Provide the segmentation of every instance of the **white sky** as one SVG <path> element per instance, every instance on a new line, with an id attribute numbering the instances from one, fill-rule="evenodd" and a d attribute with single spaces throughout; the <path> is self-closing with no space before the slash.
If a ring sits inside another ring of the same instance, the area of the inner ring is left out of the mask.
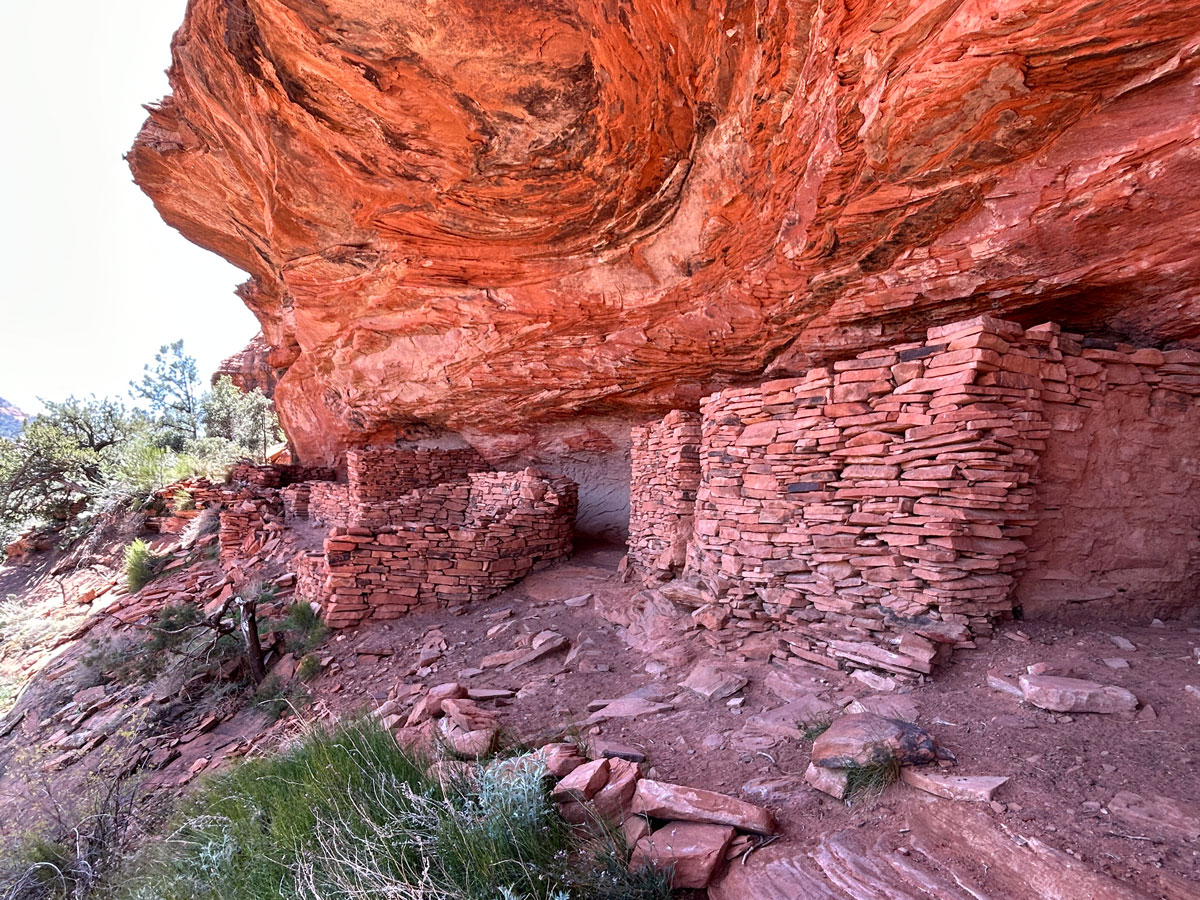
<path id="1" fill-rule="evenodd" d="M 57 401 L 69 394 L 126 395 L 128 381 L 136 379 L 159 346 L 182 337 L 206 379 L 221 359 L 239 350 L 257 330 L 256 320 L 231 292 L 246 276 L 215 255 L 191 244 L 160 220 L 151 203 L 134 184 L 123 158 L 146 115 L 141 106 L 166 94 L 170 37 L 183 19 L 185 0 L 43 0 L 5 3 L 0 68 L 0 268 L 0 396 L 29 412 L 38 411 L 37 396 Z"/>

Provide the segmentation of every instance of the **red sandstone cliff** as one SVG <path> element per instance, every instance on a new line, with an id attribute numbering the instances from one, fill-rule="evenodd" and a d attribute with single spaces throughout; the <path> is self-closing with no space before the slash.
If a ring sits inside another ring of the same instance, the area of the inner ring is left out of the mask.
<path id="1" fill-rule="evenodd" d="M 228 375 L 236 386 L 244 392 L 251 392 L 258 388 L 266 397 L 273 397 L 278 378 L 271 361 L 271 347 L 260 332 L 240 352 L 222 361 L 212 376 L 214 385 L 220 377 Z"/>
<path id="2" fill-rule="evenodd" d="M 1151 342 L 1196 342 L 1200 334 L 1200 200 L 1200 0 L 992 0 L 772 0 L 694 4 L 677 0 L 412 3 L 408 0 L 192 0 L 173 47 L 172 94 L 153 110 L 129 158 L 136 178 L 170 224 L 252 275 L 242 290 L 285 372 L 276 392 L 281 416 L 303 459 L 319 461 L 411 422 L 495 432 L 574 412 L 640 412 L 696 403 L 704 392 L 730 380 L 804 368 L 814 360 L 915 336 L 929 325 L 983 311 Z"/>

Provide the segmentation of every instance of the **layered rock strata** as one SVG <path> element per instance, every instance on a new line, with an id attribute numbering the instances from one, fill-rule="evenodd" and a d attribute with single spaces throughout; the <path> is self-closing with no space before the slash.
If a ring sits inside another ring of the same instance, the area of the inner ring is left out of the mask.
<path id="1" fill-rule="evenodd" d="M 702 401 L 699 444 L 700 478 L 685 576 L 699 583 L 739 620 L 778 622 L 792 654 L 814 661 L 835 660 L 904 674 L 927 673 L 946 648 L 971 641 L 1028 596 L 1038 612 L 1059 612 L 1077 600 L 1107 600 L 1110 608 L 1088 611 L 1117 616 L 1150 606 L 1177 615 L 1194 612 L 1200 567 L 1200 352 L 1089 346 L 1052 324 L 1027 329 L 987 316 L 929 329 L 925 340 L 867 352 L 795 378 L 717 393 Z M 1121 434 L 1137 435 L 1136 456 L 1116 468 L 1040 466 L 1042 458 L 1073 459 L 1098 431 L 1119 445 Z M 665 425 L 636 432 L 635 466 L 650 471 L 660 456 L 666 471 L 695 436 Z M 674 489 L 667 485 L 661 498 L 635 491 L 633 517 L 642 522 L 680 514 Z M 1107 538 L 1084 512 L 1100 508 L 1125 527 Z M 1060 545 L 1071 549 L 1060 562 L 1054 552 Z M 1165 567 L 1152 564 L 1160 555 L 1171 559 Z"/>
<path id="2" fill-rule="evenodd" d="M 930 326 L 989 311 L 1029 324 L 1054 318 L 1077 331 L 1118 333 L 1143 342 L 1196 341 L 1200 330 L 1197 182 L 1200 178 L 1200 38 L 1197 0 L 1142 0 L 966 3 L 949 0 L 771 0 L 698 4 L 667 0 L 413 4 L 410 0 L 191 0 L 173 45 L 172 94 L 153 108 L 129 157 L 135 177 L 171 226 L 251 274 L 240 294 L 259 319 L 281 378 L 275 401 L 300 460 L 337 464 L 348 448 L 449 429 L 464 433 L 495 464 L 515 452 L 532 461 L 563 455 L 547 422 L 587 414 L 603 425 L 687 407 L 724 385 L 803 372 L 824 361 L 918 338 Z"/>

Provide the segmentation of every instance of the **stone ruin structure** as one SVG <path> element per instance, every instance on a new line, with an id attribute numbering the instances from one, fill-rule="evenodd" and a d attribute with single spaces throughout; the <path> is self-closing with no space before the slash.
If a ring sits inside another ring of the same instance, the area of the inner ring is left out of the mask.
<path id="1" fill-rule="evenodd" d="M 699 414 L 678 412 L 634 432 L 630 551 L 635 566 L 652 578 L 677 576 L 702 588 L 701 596 L 727 608 L 734 624 L 775 622 L 794 656 L 823 665 L 849 664 L 907 675 L 930 673 L 934 663 L 1015 611 L 1061 616 L 1081 607 L 1091 616 L 1180 615 L 1194 608 L 1200 585 L 1200 353 L 1190 350 L 1160 351 L 1086 340 L 1050 324 L 1030 328 L 985 316 L 928 329 L 927 339 L 875 350 L 790 378 L 718 392 L 702 400 Z"/>
<path id="2" fill-rule="evenodd" d="M 348 621 L 384 602 L 370 586 L 396 573 L 356 557 L 411 541 L 413 521 L 431 530 L 429 550 L 457 558 L 451 534 L 500 526 L 484 470 L 561 472 L 580 485 L 579 520 L 588 535 L 628 534 L 635 567 L 704 598 L 737 629 L 779 628 L 797 657 L 919 673 L 1005 615 L 1167 615 L 1196 607 L 1195 353 L 1200 341 L 1200 209 L 1195 190 L 1200 132 L 1196 0 L 974 4 L 766 0 L 753 4 L 649 0 L 632 5 L 443 3 L 437 16 L 404 2 L 191 0 L 174 45 L 170 95 L 153 108 L 128 158 L 135 178 L 170 224 L 249 274 L 239 293 L 261 323 L 263 339 L 232 371 L 268 370 L 295 460 L 336 468 L 345 480 L 280 485 L 282 507 L 243 510 L 250 547 L 277 518 L 340 529 L 332 555 L 317 554 L 304 577 L 321 597 L 343 588 Z M 425 446 L 475 448 L 418 483 L 402 473 L 355 476 L 365 447 Z M 567 517 L 575 494 L 549 480 L 537 515 Z M 467 582 L 404 594 L 417 607 Z"/>
<path id="3" fill-rule="evenodd" d="M 411 611 L 460 604 L 489 597 L 533 571 L 571 553 L 578 502 L 577 486 L 567 478 L 551 478 L 532 468 L 516 472 L 492 472 L 475 451 L 381 447 L 349 451 L 346 482 L 335 481 L 336 473 L 320 467 L 238 465 L 231 476 L 236 485 L 224 492 L 219 534 L 220 558 L 226 569 L 235 569 L 250 557 L 280 549 L 282 531 L 310 522 L 327 533 L 320 550 L 302 551 L 291 561 L 297 577 L 297 595 L 317 604 L 326 623 L 339 628 L 371 619 L 390 619 Z"/>

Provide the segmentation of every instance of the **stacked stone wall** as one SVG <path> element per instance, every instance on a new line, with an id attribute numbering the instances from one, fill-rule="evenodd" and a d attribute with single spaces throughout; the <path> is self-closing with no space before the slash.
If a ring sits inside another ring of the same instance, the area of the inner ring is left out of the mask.
<path id="1" fill-rule="evenodd" d="M 490 466 L 474 449 L 411 449 L 391 447 L 362 449 L 347 452 L 347 474 L 350 487 L 349 499 L 351 504 L 363 510 L 392 501 L 415 490 L 455 481 L 463 481 L 470 473 L 489 470 Z"/>
<path id="2" fill-rule="evenodd" d="M 332 626 L 347 626 L 369 619 L 391 619 L 415 610 L 459 604 L 492 596 L 536 569 L 570 553 L 578 501 L 577 486 L 565 478 L 551 479 L 532 469 L 517 473 L 472 473 L 467 480 L 415 492 L 402 502 L 410 503 L 415 516 L 410 524 L 371 526 L 356 524 L 333 528 L 320 556 L 306 556 L 298 562 L 298 589 L 321 604 L 323 617 Z"/>
<path id="3" fill-rule="evenodd" d="M 284 511 L 282 501 L 277 491 L 268 491 L 259 496 L 230 499 L 220 514 L 218 537 L 220 563 L 227 572 L 238 569 L 238 564 L 252 557 L 260 551 L 273 534 L 284 529 Z"/>
<path id="4" fill-rule="evenodd" d="M 929 330 L 926 341 L 869 352 L 797 378 L 719 392 L 702 402 L 701 474 L 686 572 L 743 623 L 766 619 L 779 624 L 791 654 L 817 662 L 879 668 L 902 674 L 927 673 L 952 645 L 968 644 L 1020 601 L 1015 579 L 1030 559 L 1028 544 L 1046 513 L 1047 488 L 1038 493 L 1039 460 L 1065 424 L 1094 420 L 1113 394 L 1135 388 L 1180 411 L 1158 445 L 1197 446 L 1200 436 L 1194 416 L 1200 385 L 1200 362 L 1191 351 L 1167 352 L 1083 346 L 1081 339 L 1049 325 L 1024 330 L 1012 323 L 982 317 Z M 1137 493 L 1140 517 L 1181 535 L 1196 524 L 1189 510 L 1164 510 L 1144 488 Z M 635 492 L 633 519 L 653 517 L 665 502 L 647 492 Z M 1194 470 L 1195 451 L 1181 467 L 1160 451 L 1156 465 Z M 1086 555 L 1092 566 L 1106 565 L 1094 541 Z M 1072 530 L 1086 531 L 1086 515 L 1077 515 Z M 1053 549 L 1033 558 L 1044 566 Z M 645 566 L 645 556 L 635 549 L 631 558 Z M 1106 502 L 1095 490 L 1092 505 Z"/>
<path id="5" fill-rule="evenodd" d="M 700 456 L 701 418 L 695 413 L 674 411 L 661 421 L 632 429 L 631 464 L 631 498 L 628 542 L 631 559 L 646 571 L 668 575 L 682 567 L 692 531 L 696 497 L 701 478 Z"/>
<path id="6" fill-rule="evenodd" d="M 249 462 L 240 462 L 232 468 L 230 478 L 236 484 L 245 484 L 260 488 L 278 489 L 293 484 L 311 481 L 336 481 L 337 473 L 333 468 L 284 464 L 257 464 Z"/>

